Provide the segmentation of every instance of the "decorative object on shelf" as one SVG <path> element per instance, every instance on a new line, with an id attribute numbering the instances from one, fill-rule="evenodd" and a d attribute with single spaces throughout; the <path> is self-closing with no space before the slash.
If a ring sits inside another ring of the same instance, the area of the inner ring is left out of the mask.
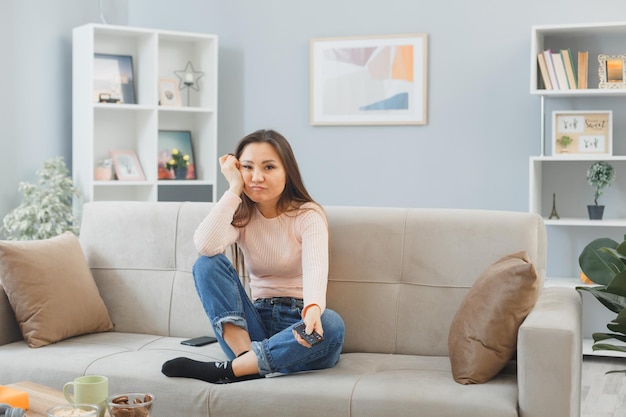
<path id="1" fill-rule="evenodd" d="M 176 80 L 168 78 L 163 78 L 159 80 L 159 105 L 164 106 L 174 106 L 176 107 L 181 106 L 181 101 L 180 94 L 178 89 Z"/>
<path id="2" fill-rule="evenodd" d="M 166 169 L 174 171 L 174 178 L 178 180 L 182 180 L 186 179 L 188 171 L 189 163 L 190 158 L 188 154 L 184 154 L 180 152 L 177 148 L 171 148 L 171 158 L 166 164 Z"/>
<path id="3" fill-rule="evenodd" d="M 560 153 L 567 153 L 568 151 L 567 147 L 573 142 L 572 138 L 570 136 L 564 135 L 559 138 L 556 139 L 556 143 L 560 146 Z"/>
<path id="4" fill-rule="evenodd" d="M 557 194 L 553 193 L 553 197 L 552 208 L 551 215 L 550 213 L 549 219 L 560 219 L 560 217 L 556 209 L 556 195 Z"/>
<path id="5" fill-rule="evenodd" d="M 620 55 L 612 55 L 598 54 L 599 68 L 599 89 L 621 89 L 626 88 L 626 54 Z"/>
<path id="6" fill-rule="evenodd" d="M 613 341 L 626 342 L 626 244 L 625 240 L 619 243 L 609 238 L 600 238 L 592 241 L 583 249 L 579 257 L 579 265 L 585 276 L 593 283 L 598 285 L 590 286 L 578 286 L 577 290 L 589 292 L 608 309 L 617 314 L 617 317 L 607 324 L 607 328 L 613 333 L 593 333 L 593 350 L 610 350 L 626 352 L 626 347 L 622 342 L 618 345 L 609 342 Z"/>
<path id="7" fill-rule="evenodd" d="M 607 161 L 598 161 L 593 163 L 587 172 L 587 181 L 594 189 L 594 205 L 588 205 L 589 218 L 595 220 L 602 219 L 604 206 L 598 205 L 598 198 L 603 194 L 604 190 L 612 184 L 615 178 L 615 172 L 613 167 Z"/>
<path id="8" fill-rule="evenodd" d="M 612 156 L 612 111 L 608 110 L 606 111 L 554 111 L 552 114 L 552 131 L 553 129 L 552 142 L 553 156 L 565 156 L 569 157 L 594 155 Z"/>
<path id="9" fill-rule="evenodd" d="M 80 195 L 74 184 L 62 157 L 57 157 L 44 162 L 42 170 L 37 171 L 38 181 L 37 185 L 25 182 L 20 182 L 18 190 L 24 194 L 20 205 L 7 214 L 3 220 L 2 231 L 7 240 L 28 240 L 45 239 L 57 236 L 67 231 L 78 234 L 79 230 L 79 222 L 73 213 L 73 198 Z"/>
<path id="10" fill-rule="evenodd" d="M 200 90 L 199 80 L 204 76 L 204 72 L 198 71 L 195 70 L 191 61 L 188 61 L 184 70 L 180 70 L 174 71 L 179 80 L 179 90 L 187 89 L 187 106 L 190 106 L 190 89 L 194 89 L 196 91 Z"/>
<path id="11" fill-rule="evenodd" d="M 140 164 L 134 151 L 128 150 L 116 150 L 110 152 L 113 162 L 117 179 L 121 181 L 146 180 Z"/>
<path id="12" fill-rule="evenodd" d="M 416 34 L 334 38 L 316 38 L 310 40 L 310 124 L 315 125 L 423 125 L 427 123 L 427 51 L 428 35 L 424 33 Z"/>
<path id="13" fill-rule="evenodd" d="M 196 171 L 195 167 L 191 133 L 190 131 L 178 131 L 160 130 L 158 133 L 158 155 L 157 159 L 158 175 L 158 179 L 186 179 L 191 180 L 196 179 Z M 183 173 L 181 168 L 184 168 L 187 172 Z M 175 169 L 178 169 L 178 174 Z"/>
<path id="14" fill-rule="evenodd" d="M 136 104 L 135 93 L 132 56 L 124 55 L 116 55 L 96 53 L 94 56 L 94 66 L 93 70 L 94 78 L 93 84 L 94 102 L 120 103 L 127 104 Z M 106 101 L 101 101 L 102 96 L 106 98 Z"/>
<path id="15" fill-rule="evenodd" d="M 104 159 L 97 164 L 94 170 L 94 179 L 97 181 L 108 181 L 113 179 L 113 163 L 112 159 Z"/>

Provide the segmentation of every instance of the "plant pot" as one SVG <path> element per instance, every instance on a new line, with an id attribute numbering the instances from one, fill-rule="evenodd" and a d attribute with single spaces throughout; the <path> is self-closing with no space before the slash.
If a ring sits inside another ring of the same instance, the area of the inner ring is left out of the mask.
<path id="1" fill-rule="evenodd" d="M 183 168 L 174 168 L 175 178 L 177 180 L 182 180 L 186 179 L 188 170 L 187 166 Z"/>
<path id="2" fill-rule="evenodd" d="M 602 205 L 587 205 L 589 218 L 591 220 L 601 220 L 603 216 L 604 206 Z"/>

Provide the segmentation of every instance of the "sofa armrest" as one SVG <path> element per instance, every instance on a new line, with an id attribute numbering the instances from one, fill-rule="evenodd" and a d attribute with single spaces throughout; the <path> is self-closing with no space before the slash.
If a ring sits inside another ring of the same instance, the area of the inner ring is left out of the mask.
<path id="1" fill-rule="evenodd" d="M 4 288 L 0 284 L 0 345 L 11 343 L 16 341 L 23 340 L 13 311 L 11 305 L 10 305 Z"/>
<path id="2" fill-rule="evenodd" d="M 580 403 L 582 356 L 582 302 L 580 294 L 573 288 L 551 287 L 544 288 L 535 306 L 520 328 L 518 336 L 517 356 L 520 417 L 546 417 L 561 416 L 578 417 L 580 413 Z"/>

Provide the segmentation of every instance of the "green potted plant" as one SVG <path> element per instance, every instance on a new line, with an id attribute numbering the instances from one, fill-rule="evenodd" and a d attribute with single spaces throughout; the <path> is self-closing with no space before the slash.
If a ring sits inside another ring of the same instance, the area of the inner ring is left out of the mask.
<path id="1" fill-rule="evenodd" d="M 78 235 L 78 222 L 73 213 L 73 197 L 78 196 L 78 190 L 74 185 L 62 157 L 58 157 L 44 162 L 43 169 L 36 172 L 39 178 L 37 185 L 21 181 L 18 190 L 24 194 L 21 204 L 10 212 L 4 217 L 1 229 L 6 238 L 10 240 L 26 240 L 45 239 L 56 236 L 68 230 Z"/>
<path id="2" fill-rule="evenodd" d="M 573 141 L 573 140 L 570 136 L 564 135 L 556 140 L 556 142 L 561 148 L 560 152 L 563 153 L 568 153 L 567 148 Z"/>
<path id="3" fill-rule="evenodd" d="M 602 219 L 603 215 L 604 207 L 603 205 L 598 205 L 598 198 L 603 194 L 604 190 L 612 184 L 615 179 L 615 172 L 613 167 L 608 162 L 602 161 L 598 161 L 593 163 L 587 172 L 587 181 L 594 189 L 594 205 L 587 205 L 590 220 L 591 219 Z"/>
<path id="4" fill-rule="evenodd" d="M 589 292 L 606 307 L 618 315 L 606 326 L 612 333 L 594 333 L 592 350 L 610 350 L 626 352 L 626 312 L 626 240 L 620 243 L 608 238 L 600 238 L 592 241 L 584 248 L 579 257 L 579 264 L 582 271 L 589 280 L 596 285 L 590 286 L 577 286 L 578 290 Z M 622 343 L 617 345 L 613 341 Z"/>

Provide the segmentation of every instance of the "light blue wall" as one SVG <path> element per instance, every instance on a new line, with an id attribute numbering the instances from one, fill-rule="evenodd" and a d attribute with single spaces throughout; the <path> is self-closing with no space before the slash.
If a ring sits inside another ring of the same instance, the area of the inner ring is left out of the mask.
<path id="1" fill-rule="evenodd" d="M 281 1 L 233 0 L 228 2 L 211 0 L 181 0 L 175 3 L 165 0 L 134 0 L 129 3 L 129 21 L 131 25 L 213 33 L 220 35 L 220 91 L 219 139 L 221 152 L 231 151 L 240 136 L 259 128 L 270 127 L 281 131 L 292 143 L 307 185 L 314 197 L 324 204 L 504 209 L 526 211 L 528 207 L 528 157 L 539 153 L 539 98 L 529 95 L 530 27 L 534 24 L 543 24 L 608 21 L 626 17 L 626 2 L 620 1 L 546 0 L 502 1 L 488 0 L 460 1 L 422 1 L 390 0 L 375 2 L 356 0 Z M 413 33 L 426 32 L 429 36 L 428 125 L 414 127 L 314 127 L 309 124 L 309 39 L 316 37 Z M 222 181 L 219 193 L 226 188 Z"/>
<path id="2" fill-rule="evenodd" d="M 0 220 L 22 200 L 17 187 L 20 181 L 36 182 L 35 171 L 41 169 L 44 161 L 56 156 L 63 156 L 71 168 L 71 80 L 72 28 L 90 22 L 100 22 L 98 0 L 1 0 L 0 25 L 0 87 L 0 144 L 1 148 L 0 179 Z M 104 0 L 103 8 L 116 24 L 127 24 L 127 0 Z"/>
<path id="3" fill-rule="evenodd" d="M 478 208 L 526 211 L 528 207 L 528 157 L 539 153 L 539 98 L 529 95 L 530 27 L 535 24 L 548 24 L 626 20 L 626 3 L 622 0 L 533 0 L 515 1 L 477 0 L 470 2 L 459 0 L 430 1 L 390 0 L 375 2 L 351 0 L 319 0 L 315 2 L 275 0 L 102 0 L 108 23 L 218 34 L 220 39 L 219 125 L 220 153 L 230 152 L 239 138 L 250 131 L 266 127 L 278 129 L 291 140 L 308 187 L 317 201 L 329 205 L 357 205 Z M 0 171 L 0 217 L 19 203 L 18 182 L 35 180 L 35 173 L 46 159 L 61 154 L 71 163 L 71 28 L 90 22 L 100 22 L 98 0 L 2 0 L 0 19 L 0 78 L 3 82 L 3 97 L 0 101 L 0 143 L 4 151 Z M 316 127 L 309 126 L 309 40 L 314 37 L 415 33 L 424 32 L 429 34 L 428 124 L 424 126 Z M 571 273 L 580 245 L 589 240 L 587 235 L 574 242 L 559 230 L 549 249 L 549 266 L 557 276 Z M 615 110 L 615 149 L 625 154 L 626 111 Z M 562 103 L 582 109 L 602 108 L 605 103 L 598 99 L 583 103 Z M 227 186 L 220 181 L 220 195 Z"/>

